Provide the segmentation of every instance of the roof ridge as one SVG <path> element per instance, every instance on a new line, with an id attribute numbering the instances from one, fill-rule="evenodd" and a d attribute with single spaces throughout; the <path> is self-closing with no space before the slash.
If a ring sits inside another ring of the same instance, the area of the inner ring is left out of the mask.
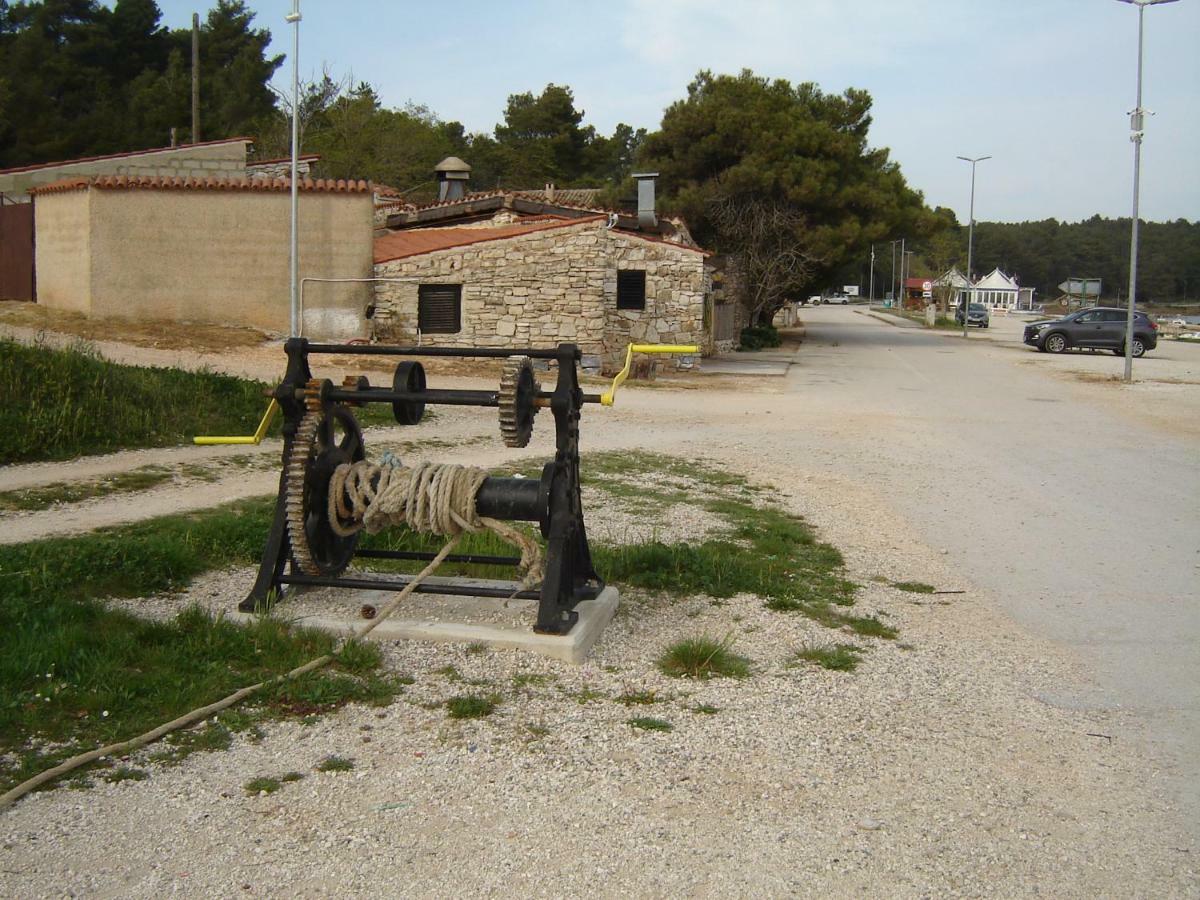
<path id="1" fill-rule="evenodd" d="M 99 189 L 217 190 L 222 191 L 273 192 L 291 191 L 290 178 L 280 176 L 264 177 L 237 176 L 233 178 L 131 175 L 102 175 L 98 176 L 74 176 L 31 188 L 29 194 L 55 193 L 92 187 Z M 302 178 L 298 183 L 298 190 L 306 192 L 342 193 L 370 193 L 373 189 L 370 182 L 364 180 L 318 179 Z"/>
<path id="2" fill-rule="evenodd" d="M 182 151 L 198 147 L 206 147 L 235 142 L 254 143 L 254 138 L 242 136 L 173 146 L 151 148 L 63 160 L 32 164 L 4 169 L 0 169 L 0 175 L 16 174 L 48 168 L 136 156 L 152 153 L 172 151 Z"/>

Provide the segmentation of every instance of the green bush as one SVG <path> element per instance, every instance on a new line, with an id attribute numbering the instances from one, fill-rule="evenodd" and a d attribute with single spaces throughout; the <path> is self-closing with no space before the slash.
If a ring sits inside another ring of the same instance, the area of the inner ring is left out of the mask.
<path id="1" fill-rule="evenodd" d="M 776 328 L 770 325 L 757 325 L 743 328 L 740 336 L 739 351 L 755 351 L 766 348 L 773 348 L 781 346 L 782 341 Z"/>

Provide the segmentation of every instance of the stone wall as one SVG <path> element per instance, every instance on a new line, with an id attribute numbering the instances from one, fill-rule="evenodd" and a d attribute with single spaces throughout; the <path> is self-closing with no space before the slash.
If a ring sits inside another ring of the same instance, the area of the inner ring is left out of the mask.
<path id="1" fill-rule="evenodd" d="M 379 263 L 375 267 L 376 277 L 403 277 L 419 279 L 411 284 L 376 284 L 374 330 L 380 340 L 409 344 L 417 341 L 418 283 L 462 284 L 461 330 L 457 334 L 422 335 L 421 342 L 439 346 L 548 347 L 561 342 L 578 342 L 585 354 L 599 356 L 605 369 L 619 368 L 628 342 L 705 344 L 704 310 L 707 281 L 702 252 L 613 231 L 593 221 Z M 617 310 L 617 269 L 643 269 L 646 273 L 646 310 Z"/>
<path id="2" fill-rule="evenodd" d="M 190 145 L 69 162 L 22 171 L 0 173 L 0 191 L 15 198 L 21 197 L 30 189 L 72 177 L 110 175 L 234 178 L 246 175 L 246 141 L 237 140 L 210 144 Z"/>

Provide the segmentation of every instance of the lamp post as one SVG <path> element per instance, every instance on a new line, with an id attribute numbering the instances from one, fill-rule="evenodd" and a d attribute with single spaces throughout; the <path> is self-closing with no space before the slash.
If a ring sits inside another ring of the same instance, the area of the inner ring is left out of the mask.
<path id="1" fill-rule="evenodd" d="M 892 250 L 892 268 L 890 284 L 892 297 L 891 301 L 894 305 L 895 299 L 895 282 L 896 274 L 895 270 L 896 260 L 896 245 L 901 243 L 901 239 L 891 240 L 890 242 Z"/>
<path id="2" fill-rule="evenodd" d="M 965 300 L 960 300 L 959 307 L 963 317 L 963 337 L 968 338 L 968 320 L 971 302 L 974 296 L 974 285 L 971 275 L 973 263 L 973 233 L 974 217 L 973 212 L 975 188 L 975 171 L 977 163 L 992 158 L 988 156 L 976 158 L 969 158 L 958 155 L 958 159 L 969 162 L 972 168 L 969 220 L 969 231 L 968 256 L 966 277 L 968 282 L 969 294 Z"/>
<path id="3" fill-rule="evenodd" d="M 1136 296 L 1137 258 L 1138 250 L 1140 165 L 1140 152 L 1143 133 L 1145 111 L 1142 105 L 1143 23 L 1145 6 L 1174 2 L 1177 0 L 1119 0 L 1138 7 L 1138 47 L 1135 108 L 1130 112 L 1130 138 L 1134 145 L 1134 170 L 1130 262 L 1129 292 L 1124 346 L 1125 346 L 1124 380 L 1127 384 L 1132 381 L 1133 339 Z"/>
<path id="4" fill-rule="evenodd" d="M 871 246 L 870 262 L 869 285 L 869 299 L 868 306 L 872 305 L 874 301 L 874 276 L 875 254 L 875 248 L 873 243 Z M 1186 289 L 1185 291 L 1185 300 L 1186 298 Z"/>
<path id="5" fill-rule="evenodd" d="M 285 17 L 285 21 L 294 25 L 292 88 L 292 119 L 290 185 L 290 210 L 291 220 L 290 245 L 290 337 L 297 337 L 300 331 L 299 312 L 298 241 L 298 129 L 299 88 L 298 67 L 300 14 L 299 7 L 299 0 L 293 0 L 292 12 Z"/>

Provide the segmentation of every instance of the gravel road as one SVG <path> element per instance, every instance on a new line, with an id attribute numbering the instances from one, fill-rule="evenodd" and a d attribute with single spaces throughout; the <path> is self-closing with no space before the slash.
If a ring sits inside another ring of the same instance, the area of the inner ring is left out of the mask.
<path id="1" fill-rule="evenodd" d="M 258 743 L 240 740 L 227 752 L 196 755 L 145 780 L 32 795 L 0 818 L 0 895 L 13 896 L 654 896 L 1200 896 L 1189 761 L 1178 752 L 1195 711 L 1195 619 L 1184 600 L 1196 558 L 1194 435 L 1131 409 L 1141 398 L 1196 405 L 1195 389 L 1165 384 L 1122 389 L 1031 365 L 1002 339 L 956 344 L 953 338 L 895 329 L 844 309 L 806 312 L 809 338 L 784 377 L 757 380 L 748 391 L 629 390 L 612 410 L 587 410 L 584 449 L 635 447 L 717 460 L 767 486 L 844 551 L 852 578 L 864 585 L 857 607 L 899 627 L 899 641 L 863 639 L 865 662 L 852 675 L 787 664 L 797 647 L 848 639 L 799 618 L 769 612 L 747 595 L 718 606 L 701 597 L 670 603 L 630 594 L 588 665 L 575 667 L 523 654 L 405 643 L 388 647 L 390 663 L 416 680 L 387 710 L 349 708 L 310 725 L 279 723 Z M 755 666 L 749 680 L 679 683 L 657 673 L 653 657 L 671 639 L 702 632 L 734 635 Z M 1101 578 L 1071 562 L 1113 547 L 1129 494 L 1113 473 L 1136 460 L 1154 491 L 1134 510 L 1130 563 L 1109 555 Z M 463 689 L 436 671 L 448 665 L 504 694 L 499 711 L 489 719 L 455 724 L 436 704 Z M 1044 486 L 1074 476 L 1081 461 L 1101 465 L 1092 497 L 1078 490 L 1051 503 Z M 240 598 L 245 571 L 213 574 L 192 587 L 198 599 Z M 269 796 L 246 796 L 245 781 L 295 770 L 307 776 Z M 919 597 L 883 582 L 917 580 L 966 593 Z M 659 716 L 675 725 L 672 732 L 641 732 L 625 724 L 634 715 Z M 354 758 L 351 772 L 318 774 L 313 767 L 329 753 Z M 614 699 L 629 690 L 654 690 L 662 702 L 628 708 Z M 1154 678 L 1163 679 L 1153 703 L 1138 699 Z M 542 426 L 529 453 L 546 452 L 549 432 Z M 469 456 L 487 457 L 497 444 L 470 446 Z"/>

